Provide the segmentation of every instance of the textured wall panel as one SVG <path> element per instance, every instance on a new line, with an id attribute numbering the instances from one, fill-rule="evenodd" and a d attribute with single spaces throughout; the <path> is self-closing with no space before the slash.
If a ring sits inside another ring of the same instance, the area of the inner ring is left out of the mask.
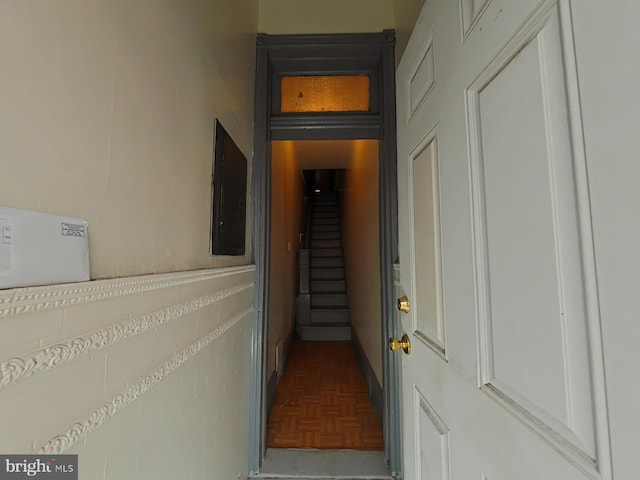
<path id="1" fill-rule="evenodd" d="M 20 352 L 18 347 L 0 349 L 0 409 L 17 413 L 3 419 L 0 450 L 10 453 L 80 453 L 83 475 L 95 479 L 181 478 L 185 475 L 195 479 L 211 478 L 211 473 L 224 471 L 225 478 L 236 478 L 247 466 L 249 348 L 253 283 L 253 266 L 99 281 L 71 285 L 14 290 L 0 293 L 0 303 L 7 312 L 0 320 L 3 338 L 21 338 L 26 346 L 39 345 Z M 48 317 L 58 328 L 53 331 L 30 328 L 31 319 L 46 323 Z"/>

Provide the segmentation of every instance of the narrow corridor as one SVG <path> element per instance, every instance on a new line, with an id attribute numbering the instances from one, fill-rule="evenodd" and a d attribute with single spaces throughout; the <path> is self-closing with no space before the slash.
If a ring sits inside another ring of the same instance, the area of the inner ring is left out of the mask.
<path id="1" fill-rule="evenodd" d="M 283 377 L 279 384 L 275 403 L 267 425 L 267 448 L 305 448 L 328 449 L 383 450 L 383 440 L 381 423 L 369 398 L 367 388 L 358 363 L 355 350 L 351 342 L 313 342 L 296 340 L 291 349 Z"/>

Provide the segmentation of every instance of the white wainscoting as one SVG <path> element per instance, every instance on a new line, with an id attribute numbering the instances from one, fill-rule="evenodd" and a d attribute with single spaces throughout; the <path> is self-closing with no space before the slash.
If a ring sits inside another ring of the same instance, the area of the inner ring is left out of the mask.
<path id="1" fill-rule="evenodd" d="M 81 476 L 94 479 L 185 478 L 235 478 L 246 475 L 251 322 L 254 266 L 245 266 L 10 290 L 0 292 L 0 411 L 4 412 L 1 422 L 0 449 L 3 453 L 78 453 Z"/>

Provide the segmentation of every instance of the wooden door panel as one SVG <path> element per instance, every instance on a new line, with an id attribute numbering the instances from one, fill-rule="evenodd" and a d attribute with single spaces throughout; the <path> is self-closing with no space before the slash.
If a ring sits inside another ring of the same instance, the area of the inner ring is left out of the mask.
<path id="1" fill-rule="evenodd" d="M 428 133 L 426 137 L 410 155 L 409 170 L 410 233 L 412 252 L 418 250 L 419 254 L 413 257 L 410 268 L 413 281 L 413 290 L 410 295 L 414 299 L 411 313 L 413 325 L 412 332 L 421 340 L 441 354 L 445 356 L 445 327 L 442 312 L 441 244 L 439 182 L 438 167 L 437 138 L 435 130 Z"/>
<path id="2" fill-rule="evenodd" d="M 575 60 L 563 58 L 559 9 L 555 4 L 543 6 L 516 35 L 468 90 L 469 130 L 474 210 L 478 308 L 481 385 L 508 409 L 512 410 L 568 457 L 589 471 L 597 461 L 594 397 L 591 379 L 596 363 L 590 348 L 586 285 L 594 281 L 584 278 L 582 245 L 592 242 L 581 237 L 576 173 L 571 134 L 582 127 L 570 122 L 564 64 Z"/>
<path id="3" fill-rule="evenodd" d="M 474 26 L 475 23 L 488 5 L 491 0 L 460 0 L 461 17 L 463 38 L 464 39 Z"/>
<path id="4" fill-rule="evenodd" d="M 433 37 L 429 35 L 417 58 L 407 81 L 407 111 L 410 118 L 421 105 L 431 91 L 435 84 L 436 79 L 435 72 L 435 62 L 433 44 Z"/>
<path id="5" fill-rule="evenodd" d="M 595 284 L 589 206 L 584 200 L 587 187 L 582 147 L 569 0 L 463 0 L 456 2 L 427 0 L 398 70 L 398 150 L 400 261 L 399 294 L 407 293 L 414 304 L 410 314 L 399 314 L 405 331 L 410 334 L 414 351 L 403 359 L 405 430 L 405 479 L 440 479 L 445 468 L 431 457 L 420 460 L 424 444 L 435 450 L 434 425 L 444 426 L 451 478 L 601 480 L 609 478 L 608 438 L 598 312 L 592 308 Z"/>
<path id="6" fill-rule="evenodd" d="M 417 421 L 416 450 L 415 450 L 416 470 L 419 474 L 419 478 L 439 480 L 450 480 L 450 446 L 449 429 L 419 389 L 415 386 L 414 395 L 414 414 Z"/>

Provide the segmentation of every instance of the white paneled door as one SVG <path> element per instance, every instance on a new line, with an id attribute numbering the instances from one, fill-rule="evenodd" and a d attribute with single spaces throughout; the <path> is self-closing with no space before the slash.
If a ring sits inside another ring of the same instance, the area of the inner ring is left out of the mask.
<path id="1" fill-rule="evenodd" d="M 619 278 L 610 286 L 596 274 L 600 268 L 611 268 L 604 245 L 613 239 L 599 234 L 598 208 L 604 208 L 590 191 L 604 183 L 595 144 L 590 150 L 590 123 L 606 125 L 608 120 L 584 113 L 599 95 L 589 78 L 597 53 L 586 36 L 592 10 L 605 8 L 594 0 L 427 0 L 397 72 L 400 271 L 398 294 L 409 297 L 411 311 L 400 314 L 402 328 L 411 341 L 411 354 L 402 354 L 404 471 L 406 480 L 570 480 L 632 478 L 628 447 L 612 441 L 626 436 L 625 427 L 610 422 L 620 381 L 630 375 L 638 354 L 628 348 L 628 372 L 608 369 L 607 333 L 613 339 L 631 318 L 619 302 L 622 313 L 606 323 L 603 289 L 625 285 L 639 278 Z M 608 207 L 632 213 L 629 201 L 640 201 L 639 191 L 617 204 L 606 198 Z M 618 145 L 612 164 L 626 168 L 619 155 L 638 156 Z M 614 20 L 599 25 L 599 35 L 611 35 L 617 28 Z M 632 237 L 620 245 L 631 253 Z"/>

